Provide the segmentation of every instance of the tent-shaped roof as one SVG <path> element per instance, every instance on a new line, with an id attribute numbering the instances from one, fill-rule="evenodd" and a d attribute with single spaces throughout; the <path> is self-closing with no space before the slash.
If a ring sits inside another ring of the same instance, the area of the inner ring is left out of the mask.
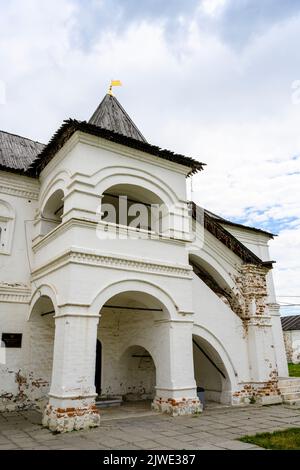
<path id="1" fill-rule="evenodd" d="M 89 123 L 107 130 L 144 142 L 147 141 L 124 109 L 116 98 L 110 94 L 106 94 L 90 119 Z"/>

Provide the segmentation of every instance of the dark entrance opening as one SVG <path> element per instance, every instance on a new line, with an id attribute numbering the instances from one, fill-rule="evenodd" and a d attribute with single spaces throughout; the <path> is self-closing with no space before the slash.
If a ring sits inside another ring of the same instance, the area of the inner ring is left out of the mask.
<path id="1" fill-rule="evenodd" d="M 96 358 L 95 377 L 95 381 L 96 393 L 101 396 L 101 385 L 102 365 L 102 346 L 101 341 L 97 340 L 96 351 Z"/>

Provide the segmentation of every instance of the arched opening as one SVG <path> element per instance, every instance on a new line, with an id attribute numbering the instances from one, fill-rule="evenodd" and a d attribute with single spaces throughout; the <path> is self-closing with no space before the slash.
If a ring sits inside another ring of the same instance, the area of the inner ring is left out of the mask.
<path id="1" fill-rule="evenodd" d="M 149 352 L 144 347 L 138 346 L 130 346 L 123 354 L 120 360 L 120 380 L 122 396 L 124 401 L 152 400 L 155 396 L 156 370 L 153 359 Z"/>
<path id="2" fill-rule="evenodd" d="M 230 403 L 230 397 L 231 383 L 226 368 L 222 359 L 219 354 L 211 344 L 206 339 L 194 334 L 193 337 L 193 346 L 194 368 L 195 379 L 197 387 L 204 390 L 205 401 L 224 403 Z"/>
<path id="3" fill-rule="evenodd" d="M 156 381 L 155 352 L 157 337 L 155 322 L 168 318 L 168 313 L 160 301 L 149 294 L 135 291 L 128 291 L 115 295 L 106 301 L 101 310 L 97 336 L 102 345 L 102 363 L 101 394 L 100 401 L 116 399 L 122 402 L 149 400 L 154 398 Z"/>
<path id="4" fill-rule="evenodd" d="M 52 374 L 53 358 L 55 327 L 55 319 L 54 321 L 55 310 L 52 301 L 48 296 L 42 295 L 33 306 L 29 320 L 29 366 L 28 364 L 29 372 L 30 394 L 31 398 L 40 409 L 44 408 L 48 400 L 48 394 L 50 389 Z"/>
<path id="5" fill-rule="evenodd" d="M 64 193 L 62 189 L 57 189 L 49 198 L 46 203 L 42 212 L 42 234 L 44 235 L 48 233 L 59 225 L 60 225 L 64 211 Z"/>
<path id="6" fill-rule="evenodd" d="M 233 293 L 231 289 L 217 270 L 204 260 L 195 255 L 189 255 L 189 263 L 192 267 L 195 274 L 227 305 L 234 310 L 235 300 Z"/>
<path id="7" fill-rule="evenodd" d="M 130 227 L 136 229 L 150 231 L 157 233 L 165 233 L 169 228 L 169 214 L 168 209 L 160 197 L 151 191 L 140 186 L 125 184 L 119 184 L 111 187 L 104 192 L 102 198 L 101 210 L 102 214 L 102 221 L 119 225 Z"/>

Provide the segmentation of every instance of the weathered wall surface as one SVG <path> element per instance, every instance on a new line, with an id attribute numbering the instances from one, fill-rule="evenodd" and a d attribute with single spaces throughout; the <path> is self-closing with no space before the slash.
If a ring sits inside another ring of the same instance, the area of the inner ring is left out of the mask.
<path id="1" fill-rule="evenodd" d="M 284 331 L 284 340 L 287 359 L 288 363 L 296 363 L 294 364 L 300 363 L 300 331 L 298 330 L 293 330 L 289 331 Z"/>
<path id="2" fill-rule="evenodd" d="M 17 408 L 23 408 L 33 404 L 40 408 L 44 407 L 48 398 L 48 393 L 50 388 L 53 359 L 54 333 L 54 321 L 52 316 L 46 317 L 38 317 L 33 320 L 28 322 L 29 309 L 27 305 L 7 303 L 8 304 L 0 303 L 0 337 L 2 332 L 15 333 L 22 333 L 22 348 L 5 348 L 5 361 L 0 364 L 0 410 L 8 410 Z"/>
<path id="3" fill-rule="evenodd" d="M 267 290 L 267 297 L 266 301 L 268 309 L 268 313 L 271 317 L 273 341 L 278 371 L 278 376 L 283 377 L 288 376 L 288 371 L 284 344 L 283 333 L 280 320 L 280 310 L 276 300 L 272 269 L 267 274 L 266 278 Z M 271 258 L 269 245 L 270 241 L 270 237 L 265 234 L 253 231 L 253 230 L 230 226 L 226 224 L 224 228 L 230 232 L 263 261 L 269 261 Z"/>
<path id="4" fill-rule="evenodd" d="M 102 346 L 102 395 L 107 396 L 122 396 L 125 400 L 153 398 L 155 394 L 156 376 L 155 366 L 150 352 L 145 349 L 148 346 L 155 347 L 151 338 L 154 333 L 154 315 L 148 312 L 117 312 L 111 311 L 103 314 L 101 318 L 100 325 L 98 329 L 98 339 L 100 339 Z"/>
<path id="5" fill-rule="evenodd" d="M 220 373 L 217 371 L 205 355 L 194 345 L 193 349 L 194 357 L 194 366 L 195 378 L 197 386 L 205 389 L 205 399 L 214 401 L 219 402 L 221 401 L 222 385 L 222 381 Z M 212 350 L 208 348 L 209 356 L 215 360 L 215 355 Z M 199 339 L 196 341 L 200 343 Z"/>

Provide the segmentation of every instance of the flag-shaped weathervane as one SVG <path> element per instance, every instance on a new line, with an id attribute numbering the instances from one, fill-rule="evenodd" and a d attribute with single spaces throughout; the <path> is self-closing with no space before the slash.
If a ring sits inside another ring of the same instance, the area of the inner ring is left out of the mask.
<path id="1" fill-rule="evenodd" d="M 112 96 L 113 96 L 112 89 L 112 87 L 117 86 L 122 86 L 122 84 L 120 80 L 111 80 L 111 85 L 110 83 L 108 94 Z"/>

